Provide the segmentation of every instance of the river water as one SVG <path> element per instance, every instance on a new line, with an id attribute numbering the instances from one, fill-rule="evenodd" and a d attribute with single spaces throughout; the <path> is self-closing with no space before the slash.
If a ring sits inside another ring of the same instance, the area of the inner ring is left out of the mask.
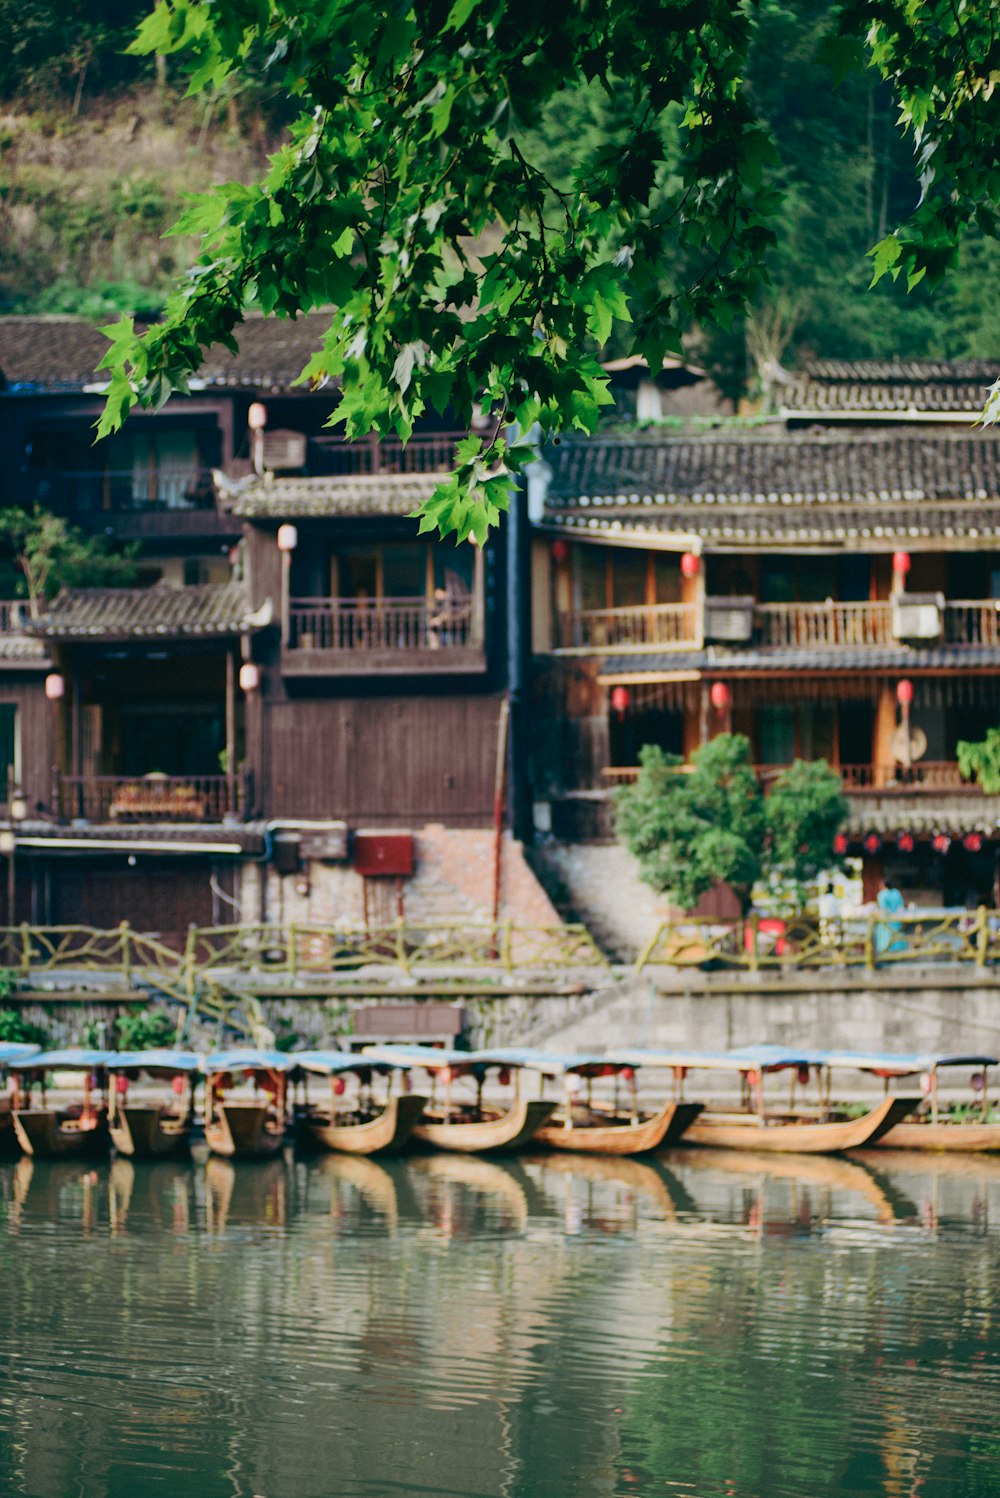
<path id="1" fill-rule="evenodd" d="M 626 1494 L 705 1498 L 997 1497 L 1000 1478 L 1000 1160 L 764 1159 L 688 1149 L 649 1163 L 530 1157 L 506 1163 L 439 1154 L 386 1165 L 331 1156 L 311 1163 L 75 1166 L 27 1163 L 0 1167 L 0 1494 L 48 1498 L 389 1498 L 626 1498 Z"/>

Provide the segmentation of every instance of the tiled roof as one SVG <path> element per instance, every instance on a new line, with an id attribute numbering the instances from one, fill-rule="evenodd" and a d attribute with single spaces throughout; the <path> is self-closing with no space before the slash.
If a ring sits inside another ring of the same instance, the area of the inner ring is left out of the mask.
<path id="1" fill-rule="evenodd" d="M 852 840 L 859 841 L 872 832 L 885 839 L 893 839 L 906 832 L 914 836 L 931 837 L 941 832 L 954 838 L 974 831 L 993 836 L 1000 825 L 1000 798 L 971 796 L 960 799 L 947 797 L 947 793 L 942 793 L 948 804 L 942 806 L 940 797 L 932 797 L 920 804 L 909 798 L 903 802 L 890 792 L 884 797 L 848 797 L 849 813 L 845 831 Z"/>
<path id="2" fill-rule="evenodd" d="M 156 844 L 160 851 L 170 853 L 177 844 L 176 851 L 184 852 L 203 844 L 207 852 L 217 848 L 220 843 L 231 846 L 234 852 L 252 855 L 262 853 L 266 847 L 266 831 L 262 824 L 247 823 L 237 824 L 227 822 L 222 832 L 217 824 L 203 822 L 191 823 L 159 823 L 154 821 L 130 824 L 103 823 L 92 825 L 68 825 L 42 821 L 29 820 L 21 823 L 18 829 L 19 843 L 29 845 L 57 841 L 61 844 L 74 843 L 85 849 L 88 844 Z"/>
<path id="3" fill-rule="evenodd" d="M 779 390 L 779 402 L 782 413 L 830 418 L 936 417 L 975 418 L 983 411 L 988 387 L 1000 376 L 1000 363 L 980 360 L 856 361 L 816 360 L 809 363 Z"/>
<path id="4" fill-rule="evenodd" d="M 17 632 L 2 632 L 0 636 L 0 665 L 15 665 L 25 667 L 37 666 L 40 670 L 50 664 L 49 654 L 46 646 L 42 640 Z"/>
<path id="5" fill-rule="evenodd" d="M 45 615 L 30 626 L 31 631 L 48 638 L 124 638 L 147 639 L 178 637 L 225 637 L 264 627 L 272 621 L 271 603 L 254 613 L 241 583 L 176 587 L 160 583 L 148 589 L 64 589 L 55 597 Z"/>
<path id="6" fill-rule="evenodd" d="M 816 543 L 829 545 L 954 536 L 1000 541 L 1000 434 L 895 431 L 887 433 L 785 434 L 720 433 L 694 438 L 631 437 L 564 441 L 546 451 L 553 472 L 546 503 L 546 521 L 567 529 L 592 532 L 667 531 L 700 537 L 710 544 L 788 546 Z"/>
<path id="7" fill-rule="evenodd" d="M 21 317 L 0 317 L 0 389 L 16 393 L 78 390 L 103 383 L 107 376 L 95 372 L 109 345 L 97 329 L 84 319 L 58 316 Z M 204 385 L 219 387 L 239 387 L 264 391 L 289 389 L 321 342 L 330 320 L 326 313 L 312 313 L 294 320 L 249 315 L 238 333 L 240 351 L 236 357 L 220 346 L 208 351 L 199 376 Z"/>
<path id="8" fill-rule="evenodd" d="M 424 474 L 384 474 L 303 478 L 299 477 L 229 481 L 217 479 L 221 507 L 239 516 L 249 518 L 331 516 L 365 517 L 406 516 L 419 504 L 430 496 L 446 476 L 441 473 Z"/>
<path id="9" fill-rule="evenodd" d="M 846 671 L 856 674 L 876 671 L 937 672 L 956 669 L 1000 668 L 1000 646 L 930 646 L 924 647 L 900 646 L 824 649 L 745 648 L 739 649 L 710 646 L 700 651 L 658 653 L 645 651 L 597 657 L 602 677 L 696 671 L 711 675 L 738 675 L 742 673 L 776 671 L 784 675 L 789 672 Z"/>

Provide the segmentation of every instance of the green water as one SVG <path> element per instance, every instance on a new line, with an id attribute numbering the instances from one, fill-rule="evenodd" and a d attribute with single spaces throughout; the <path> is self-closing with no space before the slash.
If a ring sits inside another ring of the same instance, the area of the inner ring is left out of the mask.
<path id="1" fill-rule="evenodd" d="M 43 1498 L 397 1498 L 604 1498 L 661 1494 L 684 1498 L 828 1498 L 875 1494 L 898 1498 L 996 1498 L 1000 1484 L 1000 1161 L 761 1161 L 690 1149 L 655 1163 L 526 1159 L 506 1164 L 440 1155 L 388 1165 L 331 1157 L 312 1163 L 0 1167 L 0 1494 Z"/>

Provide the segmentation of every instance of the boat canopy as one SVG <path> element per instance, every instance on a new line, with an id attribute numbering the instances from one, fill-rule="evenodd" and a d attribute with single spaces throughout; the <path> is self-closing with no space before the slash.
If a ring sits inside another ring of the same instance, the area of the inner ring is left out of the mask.
<path id="1" fill-rule="evenodd" d="M 571 1054 L 555 1054 L 528 1047 L 499 1047 L 471 1053 L 476 1059 L 493 1066 L 520 1067 L 553 1077 L 571 1074 L 590 1076 L 610 1075 L 632 1067 L 633 1063 L 629 1059 L 621 1060 L 617 1055 Z"/>
<path id="2" fill-rule="evenodd" d="M 6 1042 L 0 1045 L 0 1067 L 10 1066 L 17 1062 L 22 1062 L 35 1055 L 41 1050 L 37 1044 Z"/>
<path id="3" fill-rule="evenodd" d="M 418 1045 L 405 1045 L 381 1044 L 365 1047 L 360 1055 L 370 1060 L 382 1061 L 402 1068 L 420 1068 L 432 1072 L 448 1069 L 453 1073 L 483 1070 L 488 1066 L 503 1064 L 495 1061 L 481 1059 L 480 1053 Z"/>
<path id="4" fill-rule="evenodd" d="M 330 1076 L 355 1072 L 376 1072 L 382 1075 L 398 1070 L 408 1070 L 410 1062 L 399 1060 L 382 1060 L 371 1055 L 335 1050 L 326 1051 L 318 1050 L 292 1053 L 295 1063 L 304 1070 L 313 1073 Z"/>
<path id="5" fill-rule="evenodd" d="M 996 1065 L 998 1060 L 996 1056 L 968 1052 L 952 1053 L 917 1053 L 837 1052 L 810 1052 L 813 1063 L 834 1069 L 853 1069 L 870 1072 L 880 1076 L 906 1076 L 935 1071 L 940 1067 L 963 1066 L 986 1067 Z"/>
<path id="6" fill-rule="evenodd" d="M 292 1072 L 299 1062 L 293 1054 L 271 1050 L 246 1048 L 219 1052 L 208 1055 L 202 1061 L 202 1070 L 209 1075 L 232 1071 L 263 1071 Z"/>
<path id="7" fill-rule="evenodd" d="M 637 1049 L 615 1050 L 612 1058 L 621 1064 L 636 1067 L 646 1066 L 663 1068 L 720 1070 L 741 1073 L 778 1071 L 789 1068 L 797 1069 L 819 1064 L 815 1059 L 815 1054 L 804 1050 L 789 1050 L 776 1046 L 763 1045 L 722 1052 L 673 1050 Z"/>
<path id="8" fill-rule="evenodd" d="M 21 1071 L 68 1070 L 88 1071 L 108 1068 L 115 1057 L 116 1052 L 97 1049 L 76 1048 L 48 1051 L 39 1051 L 35 1048 L 35 1053 L 17 1062 L 17 1069 Z"/>
<path id="9" fill-rule="evenodd" d="M 112 1071 L 139 1070 L 152 1075 L 174 1075 L 178 1073 L 194 1073 L 202 1071 L 202 1057 L 195 1052 L 162 1048 L 155 1048 L 145 1051 L 121 1052 L 112 1055 L 109 1066 Z"/>

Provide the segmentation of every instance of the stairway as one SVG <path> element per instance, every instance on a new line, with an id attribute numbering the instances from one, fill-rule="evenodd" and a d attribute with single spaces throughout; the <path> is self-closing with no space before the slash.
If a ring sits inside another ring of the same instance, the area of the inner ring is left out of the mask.
<path id="1" fill-rule="evenodd" d="M 538 847 L 532 856 L 536 869 L 563 918 L 584 923 L 600 946 L 615 961 L 632 963 L 669 910 L 668 902 L 640 880 L 635 859 L 624 848 L 613 844 L 564 844 L 551 842 Z"/>

